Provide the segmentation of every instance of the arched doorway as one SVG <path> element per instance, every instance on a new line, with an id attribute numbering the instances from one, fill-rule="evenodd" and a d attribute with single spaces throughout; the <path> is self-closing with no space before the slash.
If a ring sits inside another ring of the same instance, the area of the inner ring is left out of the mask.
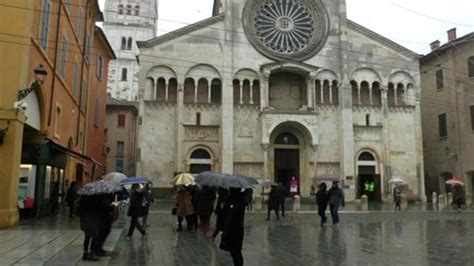
<path id="1" fill-rule="evenodd" d="M 357 160 L 358 186 L 358 198 L 365 194 L 368 196 L 369 201 L 381 201 L 382 192 L 381 181 L 381 176 L 380 178 L 378 163 L 376 159 L 375 155 L 367 151 L 363 151 L 358 155 Z M 366 191 L 365 186 L 366 183 L 371 184 L 373 183 L 374 187 L 374 191 Z"/>
<path id="2" fill-rule="evenodd" d="M 298 180 L 298 184 L 300 184 L 300 143 L 297 137 L 291 133 L 287 132 L 283 132 L 276 136 L 274 143 L 274 170 L 275 182 L 282 183 L 286 187 L 288 192 L 290 188 L 290 180 L 294 177 Z M 300 193 L 300 189 L 298 186 L 298 193 Z"/>
<path id="3" fill-rule="evenodd" d="M 213 162 L 212 159 L 210 152 L 202 148 L 198 148 L 191 152 L 188 162 L 189 160 L 189 172 L 194 174 L 198 174 L 205 171 L 211 171 Z"/>

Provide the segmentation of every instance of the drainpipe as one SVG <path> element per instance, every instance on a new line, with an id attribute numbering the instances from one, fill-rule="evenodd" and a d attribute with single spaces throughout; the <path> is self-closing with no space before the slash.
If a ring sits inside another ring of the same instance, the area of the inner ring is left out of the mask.
<path id="1" fill-rule="evenodd" d="M 48 128 L 51 124 L 52 111 L 53 109 L 54 95 L 56 80 L 56 73 L 57 63 L 58 51 L 59 39 L 60 23 L 62 7 L 62 0 L 59 0 L 58 9 L 57 25 L 56 30 L 56 38 L 54 55 L 53 68 L 53 76 L 51 93 L 49 110 L 48 119 Z"/>

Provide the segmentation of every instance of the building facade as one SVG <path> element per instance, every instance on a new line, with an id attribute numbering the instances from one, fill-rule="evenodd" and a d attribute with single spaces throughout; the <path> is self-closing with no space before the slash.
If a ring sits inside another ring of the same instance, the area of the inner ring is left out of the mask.
<path id="1" fill-rule="evenodd" d="M 472 92 L 474 88 L 474 32 L 457 39 L 456 29 L 450 29 L 448 33 L 448 42 L 441 46 L 438 40 L 431 44 L 432 52 L 421 59 L 421 76 L 423 85 L 421 102 L 422 108 L 423 143 L 425 163 L 426 185 L 428 196 L 433 192 L 444 195 L 451 188 L 444 182 L 454 176 L 461 179 L 465 184 L 465 190 L 469 195 L 468 199 L 472 201 L 474 186 L 474 96 Z"/>
<path id="2" fill-rule="evenodd" d="M 119 100 L 109 97 L 107 100 L 107 117 L 106 121 L 107 137 L 106 149 L 107 157 L 107 163 L 106 168 L 107 172 L 121 172 L 129 177 L 136 176 L 136 162 L 137 128 L 137 122 L 138 112 L 137 103 L 123 100 Z"/>
<path id="3" fill-rule="evenodd" d="M 367 180 L 375 181 L 376 189 L 370 199 L 377 200 L 385 199 L 391 190 L 388 180 L 394 176 L 400 176 L 405 180 L 408 196 L 415 199 L 424 199 L 423 160 L 421 136 L 419 56 L 395 43 L 347 19 L 345 0 L 311 0 L 266 1 L 262 0 L 228 0 L 214 4 L 214 13 L 223 12 L 208 19 L 145 42 L 139 42 L 141 66 L 140 77 L 139 157 L 138 174 L 153 179 L 157 186 L 170 187 L 169 181 L 176 172 L 199 172 L 208 170 L 247 175 L 278 181 L 289 187 L 289 180 L 293 177 L 299 180 L 299 191 L 302 196 L 309 196 L 317 176 L 339 176 L 348 199 L 358 198 L 363 192 L 362 184 Z"/>
<path id="4" fill-rule="evenodd" d="M 95 22 L 102 21 L 102 14 L 99 9 L 98 2 L 94 0 L 83 0 L 72 3 L 43 0 L 39 1 L 11 1 L 10 6 L 1 8 L 1 25 L 11 25 L 1 29 L 9 34 L 2 38 L 2 59 L 6 68 L 2 72 L 1 95 L 2 103 L 0 108 L 7 116 L 0 118 L 0 129 L 7 129 L 2 139 L 6 145 L 0 145 L 0 154 L 3 168 L 1 174 L 0 183 L 8 192 L 2 194 L 0 201 L 0 226 L 10 226 L 18 223 L 18 212 L 38 216 L 55 214 L 69 183 L 76 180 L 80 184 L 91 180 L 99 174 L 95 170 L 101 163 L 102 158 L 93 152 L 88 155 L 88 148 L 105 145 L 102 138 L 88 140 L 89 112 L 94 112 L 94 108 L 89 106 L 89 97 L 99 98 L 99 112 L 99 116 L 105 117 L 105 100 L 101 102 L 98 90 L 105 90 L 106 78 L 102 81 L 94 79 L 91 74 L 99 60 L 93 48 L 96 43 L 103 52 L 102 64 L 107 64 L 110 58 L 114 58 L 113 51 L 105 44 L 106 40 L 100 30 L 95 26 Z M 26 212 L 19 203 L 30 197 L 34 202 L 34 206 Z M 38 69 L 47 74 L 46 78 L 39 80 L 35 75 Z M 23 17 L 13 27 L 10 22 Z"/>
<path id="5" fill-rule="evenodd" d="M 108 90 L 108 94 L 114 98 L 132 101 L 137 101 L 138 91 L 138 78 L 139 64 L 137 57 L 139 53 L 136 41 L 141 41 L 150 39 L 156 36 L 158 11 L 157 10 L 157 0 L 105 0 L 105 18 L 103 26 L 105 32 L 117 56 L 117 60 L 112 60 L 109 67 Z"/>

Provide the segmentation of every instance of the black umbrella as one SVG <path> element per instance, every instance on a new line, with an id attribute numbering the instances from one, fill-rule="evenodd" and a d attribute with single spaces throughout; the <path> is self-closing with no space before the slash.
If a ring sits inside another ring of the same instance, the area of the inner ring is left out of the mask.
<path id="1" fill-rule="evenodd" d="M 246 176 L 242 175 L 233 175 L 220 173 L 210 172 L 202 172 L 196 176 L 195 182 L 201 185 L 214 186 L 212 187 L 235 188 L 250 188 L 254 185 L 258 185 L 258 181 L 251 177 Z"/>

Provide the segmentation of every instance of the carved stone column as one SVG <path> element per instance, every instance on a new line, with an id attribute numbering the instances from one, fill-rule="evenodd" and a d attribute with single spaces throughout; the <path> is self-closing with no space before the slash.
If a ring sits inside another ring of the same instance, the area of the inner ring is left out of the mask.
<path id="1" fill-rule="evenodd" d="M 239 100 L 239 104 L 243 104 L 243 82 L 240 80 L 238 80 L 239 88 L 239 95 L 240 99 Z"/>
<path id="2" fill-rule="evenodd" d="M 261 78 L 261 108 L 264 109 L 270 107 L 269 96 L 269 81 L 270 73 L 268 72 L 264 72 L 262 77 Z"/>
<path id="3" fill-rule="evenodd" d="M 165 99 L 166 103 L 168 101 L 169 91 L 169 83 L 167 80 L 165 83 Z"/>
<path id="4" fill-rule="evenodd" d="M 208 80 L 208 89 L 207 87 L 208 91 L 208 102 L 210 105 L 211 101 L 211 83 L 212 81 L 208 79 L 207 82 Z"/>
<path id="5" fill-rule="evenodd" d="M 308 77 L 307 84 L 307 104 L 309 108 L 314 108 L 315 104 L 315 96 L 314 98 L 315 92 L 315 85 L 316 75 L 312 74 L 311 73 Z"/>
<path id="6" fill-rule="evenodd" d="M 194 83 L 194 103 L 197 103 L 198 91 L 198 89 L 199 81 L 196 83 Z M 193 80 L 195 80 L 194 78 Z"/>
<path id="7" fill-rule="evenodd" d="M 250 104 L 252 105 L 254 104 L 253 97 L 253 90 L 254 82 L 253 82 L 249 84 L 250 90 Z"/>

